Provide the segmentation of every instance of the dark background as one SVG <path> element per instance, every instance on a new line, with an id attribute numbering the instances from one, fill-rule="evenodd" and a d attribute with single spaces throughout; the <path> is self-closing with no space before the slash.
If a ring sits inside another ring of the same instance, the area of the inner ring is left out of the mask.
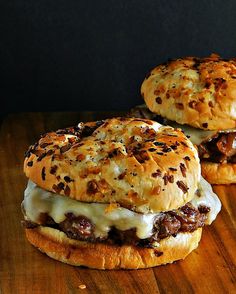
<path id="1" fill-rule="evenodd" d="M 205 56 L 213 52 L 218 53 L 224 57 L 236 56 L 236 0 L 222 1 L 174 1 L 122 0 L 76 1 L 46 0 L 28 1 L 24 0 L 14 1 L 1 1 L 0 8 L 0 60 L 1 84 L 0 91 L 1 105 L 0 109 L 1 114 L 20 111 L 95 110 L 124 110 L 136 104 L 141 102 L 139 91 L 141 83 L 148 71 L 159 63 L 167 59 L 188 55 Z"/>

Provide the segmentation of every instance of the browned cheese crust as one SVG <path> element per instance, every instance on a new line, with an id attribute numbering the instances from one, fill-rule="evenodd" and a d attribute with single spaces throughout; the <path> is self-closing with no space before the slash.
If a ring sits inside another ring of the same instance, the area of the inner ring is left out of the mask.
<path id="1" fill-rule="evenodd" d="M 202 176 L 211 184 L 231 184 L 236 183 L 236 164 L 230 163 L 214 163 L 206 161 L 202 160 L 204 161 L 201 161 L 201 168 Z"/>
<path id="2" fill-rule="evenodd" d="M 126 245 L 120 246 L 110 245 L 102 243 L 91 243 L 74 240 L 67 238 L 63 232 L 47 227 L 38 227 L 33 229 L 26 229 L 26 236 L 30 243 L 51 257 L 62 262 L 77 266 L 85 266 L 98 269 L 118 269 L 122 268 L 129 269 L 147 268 L 173 262 L 180 259 L 184 259 L 189 253 L 197 247 L 201 237 L 202 230 L 201 228 L 191 233 L 178 233 L 176 237 L 169 237 L 161 241 L 157 249 L 142 248 Z"/>
<path id="3" fill-rule="evenodd" d="M 143 83 L 141 88 L 141 92 L 148 107 L 151 111 L 164 117 L 182 124 L 187 124 L 199 128 L 207 130 L 215 130 L 231 128 L 235 128 L 236 124 L 236 59 L 226 60 L 222 59 L 217 55 L 213 54 L 209 57 L 203 58 L 188 57 L 170 61 L 165 64 L 162 64 L 153 69 Z"/>
<path id="4" fill-rule="evenodd" d="M 200 176 L 200 166 L 197 152 L 192 144 L 180 130 L 175 130 L 170 127 L 164 127 L 156 122 L 148 120 L 135 118 L 112 118 L 102 122 L 81 124 L 76 128 L 70 128 L 45 134 L 39 141 L 28 150 L 24 164 L 25 175 L 42 188 L 81 201 L 103 203 L 114 203 L 138 212 L 144 213 L 171 210 L 181 206 L 192 199 L 197 188 Z"/>

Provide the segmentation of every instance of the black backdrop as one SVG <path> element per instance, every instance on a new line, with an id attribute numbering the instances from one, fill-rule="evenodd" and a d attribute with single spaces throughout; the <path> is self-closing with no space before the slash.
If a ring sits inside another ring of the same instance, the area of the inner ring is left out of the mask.
<path id="1" fill-rule="evenodd" d="M 0 3 L 0 60 L 1 84 L 0 91 L 1 105 L 0 112 L 4 113 L 17 111 L 84 110 L 123 110 L 141 102 L 139 91 L 140 85 L 146 73 L 157 64 L 168 59 L 188 55 L 205 56 L 215 51 L 225 57 L 236 56 L 236 0 L 217 1 L 165 0 L 160 1 L 148 0 L 105 0 L 93 1 L 39 0 L 35 1 L 25 0 L 12 1 L 7 0 Z"/>

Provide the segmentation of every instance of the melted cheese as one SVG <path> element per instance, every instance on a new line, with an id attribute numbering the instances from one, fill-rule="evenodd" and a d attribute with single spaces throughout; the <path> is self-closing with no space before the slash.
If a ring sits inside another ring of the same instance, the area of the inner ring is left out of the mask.
<path id="1" fill-rule="evenodd" d="M 174 128 L 179 128 L 183 130 L 186 136 L 189 136 L 190 141 L 194 144 L 197 145 L 201 144 L 203 141 L 208 140 L 214 136 L 218 133 L 225 133 L 236 132 L 236 129 L 217 130 L 213 130 L 213 131 L 199 129 L 188 125 L 182 125 L 172 121 L 167 120 L 167 124 L 173 127 Z"/>
<path id="2" fill-rule="evenodd" d="M 154 218 L 155 218 L 155 214 L 138 214 L 127 209 L 118 207 L 109 211 L 109 204 L 89 203 L 77 201 L 42 189 L 36 185 L 31 181 L 29 181 L 25 194 L 23 205 L 27 218 L 32 221 L 37 223 L 40 213 L 48 213 L 56 223 L 59 223 L 66 219 L 65 214 L 69 212 L 73 213 L 76 216 L 82 215 L 90 219 L 93 224 L 95 224 L 95 237 L 106 236 L 111 227 L 114 226 L 120 230 L 127 230 L 133 228 L 137 229 L 136 235 L 141 239 L 147 238 L 151 236 Z"/>
<path id="3" fill-rule="evenodd" d="M 195 196 L 191 201 L 192 205 L 196 208 L 202 205 L 209 207 L 210 207 L 210 211 L 207 215 L 207 219 L 205 223 L 207 224 L 211 224 L 215 219 L 218 213 L 220 212 L 221 208 L 221 203 L 219 199 L 215 193 L 214 193 L 210 184 L 209 184 L 202 176 L 198 187 L 199 191 L 199 196 Z"/>
<path id="4" fill-rule="evenodd" d="M 183 130 L 186 136 L 189 136 L 190 141 L 194 144 L 197 145 L 206 140 L 209 139 L 215 135 L 219 131 L 208 131 L 200 129 L 195 128 L 187 125 L 182 125 L 175 122 L 169 121 L 167 121 L 168 125 L 169 125 L 175 128 L 179 128 Z"/>
<path id="5" fill-rule="evenodd" d="M 56 223 L 60 223 L 66 218 L 65 214 L 69 212 L 73 213 L 76 216 L 82 215 L 88 218 L 95 226 L 95 237 L 101 237 L 106 236 L 111 227 L 113 226 L 122 231 L 136 228 L 136 233 L 139 239 L 144 239 L 150 237 L 152 233 L 153 225 L 155 218 L 160 214 L 140 214 L 121 207 L 115 207 L 109 210 L 109 204 L 92 203 L 80 202 L 42 189 L 29 180 L 28 185 L 25 191 L 24 198 L 22 205 L 24 209 L 26 218 L 36 223 L 37 223 L 40 213 L 47 213 Z M 208 216 L 207 223 L 209 224 L 213 221 L 220 210 L 221 206 L 220 202 L 216 195 L 212 190 L 210 185 L 206 181 L 202 179 L 201 184 L 199 188 L 200 196 L 195 195 L 191 202 L 196 208 L 200 205 L 205 205 L 210 207 L 210 212 L 206 215 Z"/>

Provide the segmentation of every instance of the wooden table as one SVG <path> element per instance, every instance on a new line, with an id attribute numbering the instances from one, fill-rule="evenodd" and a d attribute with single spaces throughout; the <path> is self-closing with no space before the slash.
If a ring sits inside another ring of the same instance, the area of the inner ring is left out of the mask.
<path id="1" fill-rule="evenodd" d="M 75 124 L 80 121 L 94 120 L 112 116 L 112 113 L 97 113 L 88 112 L 84 113 L 25 113 L 9 115 L 2 123 L 0 134 L 0 186 L 1 190 L 0 205 L 0 293 L 115 293 L 236 293 L 236 232 L 235 228 L 236 216 L 236 185 L 214 187 L 215 192 L 221 197 L 223 207 L 216 221 L 210 226 L 204 228 L 202 239 L 198 248 L 184 260 L 169 265 L 143 270 L 120 270 L 106 271 L 92 270 L 85 268 L 78 268 L 54 261 L 31 246 L 26 240 L 20 222 L 22 218 L 20 207 L 27 180 L 22 171 L 24 152 L 30 144 L 34 142 L 44 132 Z M 86 289 L 80 289 L 80 285 L 85 285 Z"/>

